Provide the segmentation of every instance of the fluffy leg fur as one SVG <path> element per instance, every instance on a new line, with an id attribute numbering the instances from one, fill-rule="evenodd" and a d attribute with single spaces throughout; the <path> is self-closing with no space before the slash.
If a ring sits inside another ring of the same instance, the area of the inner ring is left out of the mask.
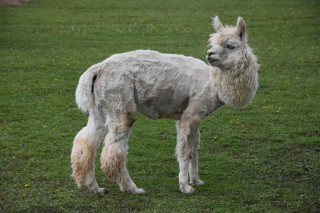
<path id="1" fill-rule="evenodd" d="M 200 147 L 200 133 L 199 129 L 198 129 L 196 137 L 196 142 L 194 148 L 194 149 L 191 160 L 189 167 L 190 183 L 190 184 L 195 185 L 203 185 L 204 183 L 204 181 L 202 181 L 199 179 L 198 170 L 198 151 Z"/>
<path id="2" fill-rule="evenodd" d="M 107 192 L 106 189 L 99 188 L 95 177 L 95 170 L 94 161 L 96 154 L 96 150 L 99 146 L 100 141 L 102 140 L 105 129 L 105 116 L 102 111 L 96 108 L 90 110 L 90 114 L 87 125 L 77 134 L 74 140 L 73 145 L 71 156 L 72 169 L 73 171 L 72 176 L 79 188 L 82 185 L 88 186 L 90 191 L 96 194 L 102 194 Z"/>
<path id="3" fill-rule="evenodd" d="M 146 192 L 142 189 L 137 187 L 130 177 L 126 167 L 126 157 L 128 153 L 128 139 L 131 132 L 131 127 L 133 124 L 133 119 L 129 117 L 125 117 L 124 119 L 113 119 L 108 116 L 108 122 L 109 132 L 105 140 L 105 145 L 102 151 L 100 161 L 101 159 L 101 168 L 104 173 L 109 177 L 111 181 L 115 181 L 119 184 L 121 191 L 126 191 L 133 194 L 143 194 Z"/>
<path id="4" fill-rule="evenodd" d="M 194 153 L 195 146 L 196 142 L 196 139 L 199 123 L 197 119 L 189 118 L 184 117 L 184 118 L 176 123 L 177 131 L 177 139 L 176 154 L 178 158 L 180 172 L 179 173 L 179 183 L 181 192 L 190 194 L 195 192 L 194 188 L 188 184 L 188 176 L 189 166 Z"/>

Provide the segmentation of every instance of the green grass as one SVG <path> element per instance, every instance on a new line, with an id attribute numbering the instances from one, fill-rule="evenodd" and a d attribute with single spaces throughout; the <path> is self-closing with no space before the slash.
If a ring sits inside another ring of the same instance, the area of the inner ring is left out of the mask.
<path id="1" fill-rule="evenodd" d="M 319 1 L 288 0 L 256 1 L 244 0 L 236 2 L 229 0 L 203 1 L 159 1 L 45 0 L 32 0 L 26 5 L 0 7 L 0 155 L 0 212 L 7 212 L 102 212 L 248 212 L 317 212 L 320 208 L 320 54 L 320 5 Z M 85 187 L 78 189 L 71 179 L 70 154 L 73 139 L 77 132 L 86 124 L 87 116 L 76 110 L 74 95 L 79 76 L 90 66 L 113 54 L 138 49 L 152 49 L 164 52 L 190 55 L 204 60 L 208 37 L 213 31 L 210 18 L 218 14 L 223 23 L 234 25 L 238 16 L 242 16 L 246 21 L 250 45 L 259 59 L 259 89 L 255 98 L 249 106 L 241 110 L 223 107 L 206 119 L 201 126 L 200 175 L 207 185 L 196 187 L 196 194 L 186 195 L 178 192 L 178 167 L 174 153 L 175 145 L 175 126 L 173 120 L 151 121 L 139 115 L 129 142 L 128 168 L 135 183 L 148 191 L 147 195 L 140 196 L 123 193 L 116 184 L 110 182 L 100 169 L 100 161 L 96 162 L 96 174 L 99 185 L 109 190 L 109 194 L 102 196 L 91 195 Z"/>

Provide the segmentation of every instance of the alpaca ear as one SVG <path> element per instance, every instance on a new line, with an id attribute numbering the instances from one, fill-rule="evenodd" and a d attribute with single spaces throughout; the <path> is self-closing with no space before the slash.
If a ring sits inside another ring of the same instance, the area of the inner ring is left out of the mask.
<path id="1" fill-rule="evenodd" d="M 246 31 L 246 25 L 242 17 L 238 17 L 237 24 L 237 33 L 241 40 L 244 38 Z"/>
<path id="2" fill-rule="evenodd" d="M 218 16 L 217 15 L 214 19 L 213 17 L 213 23 L 212 23 L 215 30 L 217 33 L 220 29 L 224 28 L 223 27 L 220 21 Z"/>

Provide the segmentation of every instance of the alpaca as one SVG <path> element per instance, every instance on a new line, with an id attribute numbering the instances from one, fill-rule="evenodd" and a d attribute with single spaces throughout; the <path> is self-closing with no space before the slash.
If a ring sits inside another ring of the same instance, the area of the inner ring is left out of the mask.
<path id="1" fill-rule="evenodd" d="M 191 185 L 203 185 L 203 181 L 199 179 L 198 170 L 198 151 L 200 147 L 200 136 L 199 127 L 201 123 L 208 115 L 224 105 L 240 109 L 250 103 L 258 87 L 257 60 L 247 43 L 246 28 L 244 20 L 239 16 L 236 27 L 223 26 L 218 17 L 214 17 L 213 24 L 216 33 L 209 36 L 210 48 L 206 55 L 209 65 L 198 59 L 181 55 L 171 54 L 162 54 L 155 51 L 145 50 L 140 50 L 114 55 L 99 63 L 90 67 L 80 78 L 76 93 L 76 102 L 80 110 L 89 113 L 88 124 L 75 136 L 71 156 L 71 160 L 73 172 L 72 176 L 78 186 L 85 185 L 95 194 L 102 194 L 108 191 L 103 188 L 99 188 L 95 178 L 95 166 L 94 161 L 97 149 L 106 129 L 108 129 L 100 159 L 103 172 L 113 181 L 118 183 L 120 190 L 135 194 L 142 194 L 146 193 L 144 189 L 138 188 L 129 175 L 126 165 L 128 150 L 128 140 L 137 113 L 140 113 L 151 119 L 171 118 L 176 119 L 177 139 L 176 151 L 179 167 L 179 184 L 181 193 L 194 193 L 195 189 Z M 190 178 L 190 185 L 188 182 L 188 173 Z"/>

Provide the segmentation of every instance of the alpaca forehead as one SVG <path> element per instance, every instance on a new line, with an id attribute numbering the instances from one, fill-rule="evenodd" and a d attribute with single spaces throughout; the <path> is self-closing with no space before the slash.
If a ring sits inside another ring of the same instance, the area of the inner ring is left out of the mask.
<path id="1" fill-rule="evenodd" d="M 230 42 L 240 40 L 238 39 L 237 30 L 234 28 L 226 28 L 221 30 L 220 30 L 216 33 L 210 35 L 210 41 L 211 43 L 220 44 L 230 41 Z"/>

